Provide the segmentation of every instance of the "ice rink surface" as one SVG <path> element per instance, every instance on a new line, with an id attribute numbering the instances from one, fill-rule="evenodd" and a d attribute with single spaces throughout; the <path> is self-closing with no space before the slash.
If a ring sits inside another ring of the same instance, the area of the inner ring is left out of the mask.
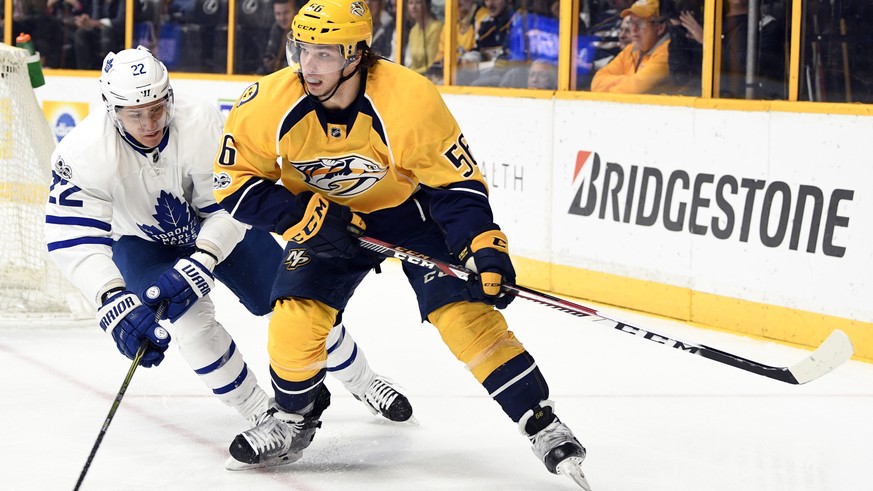
<path id="1" fill-rule="evenodd" d="M 551 475 L 531 454 L 529 443 L 442 343 L 434 327 L 419 322 L 412 292 L 396 264 L 387 264 L 383 274 L 368 276 L 345 314 L 346 324 L 375 369 L 406 387 L 419 425 L 395 424 L 375 418 L 334 380 L 327 382 L 334 396 L 313 443 L 298 463 L 270 470 L 230 472 L 223 468 L 229 442 L 246 426 L 239 416 L 213 398 L 172 346 L 161 367 L 137 370 L 84 482 L 83 490 L 325 491 L 330 490 L 578 490 L 567 478 Z M 788 385 L 615 331 L 610 322 L 581 319 L 520 299 L 505 311 L 511 327 L 537 360 L 550 385 L 557 412 L 589 450 L 584 469 L 594 491 L 866 491 L 873 489 L 873 365 L 852 361 L 820 379 L 803 386 Z M 4 443 L 0 448 L 0 490 L 72 490 L 130 364 L 116 350 L 113 342 L 95 325 L 85 327 L 9 328 L 0 329 L 0 419 Z M 685 341 L 708 345 L 770 365 L 790 366 L 809 351 L 698 328 L 671 321 L 595 306 L 632 324 Z M 214 293 L 219 315 L 263 385 L 267 388 L 266 319 L 250 316 L 222 286 Z"/>

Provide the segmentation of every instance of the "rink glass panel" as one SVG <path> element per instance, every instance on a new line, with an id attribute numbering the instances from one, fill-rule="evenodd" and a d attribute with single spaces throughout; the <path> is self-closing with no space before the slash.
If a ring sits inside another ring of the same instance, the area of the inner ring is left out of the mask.
<path id="1" fill-rule="evenodd" d="M 873 55 L 867 49 L 873 29 L 873 3 L 861 0 L 663 0 L 661 16 L 675 19 L 683 9 L 693 12 L 703 28 L 703 42 L 697 44 L 696 62 L 676 88 L 660 90 L 655 94 L 707 98 L 845 103 L 854 102 L 868 103 L 873 97 Z M 472 62 L 459 47 L 459 13 L 465 0 L 437 1 L 429 2 L 435 20 L 449 23 L 454 39 L 443 39 L 442 53 L 451 52 L 425 74 L 436 83 L 446 86 L 462 86 L 488 93 L 495 88 L 528 88 L 529 74 L 535 64 L 556 77 L 554 83 L 547 75 L 540 91 L 587 92 L 594 73 L 606 63 L 604 46 L 618 41 L 614 35 L 604 36 L 596 29 L 616 0 L 518 0 L 506 2 L 515 12 L 509 30 L 509 46 L 499 57 Z M 134 0 L 127 0 L 124 46 L 144 45 L 152 49 L 174 73 L 254 75 L 261 61 L 268 31 L 272 23 L 272 4 L 266 0 L 147 0 L 145 10 L 133 14 Z M 403 61 L 409 34 L 409 16 L 403 0 L 385 0 L 384 10 L 394 14 L 396 59 Z M 11 2 L 0 0 L 3 14 L 3 41 L 12 45 L 20 23 L 14 22 Z M 744 1 L 748 7 L 745 25 L 739 27 L 727 13 L 734 3 Z M 748 34 L 748 25 L 758 24 L 757 34 L 741 44 L 733 29 Z M 685 29 L 674 22 L 669 27 L 672 36 L 684 36 Z M 745 54 L 753 54 L 751 64 Z"/>

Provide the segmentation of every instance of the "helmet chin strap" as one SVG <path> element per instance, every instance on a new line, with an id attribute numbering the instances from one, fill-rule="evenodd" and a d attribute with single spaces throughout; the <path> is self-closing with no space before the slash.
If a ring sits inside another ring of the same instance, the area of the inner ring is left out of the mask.
<path id="1" fill-rule="evenodd" d="M 334 87 L 328 95 L 321 97 L 312 95 L 308 90 L 302 73 L 302 69 L 298 72 L 298 76 L 300 79 L 307 94 L 316 98 L 321 103 L 326 102 L 334 96 L 338 90 L 341 84 L 350 79 L 358 72 L 360 64 L 354 67 L 354 69 L 348 76 L 342 75 Z M 345 69 L 353 60 L 347 60 L 340 72 Z"/>
<path id="2" fill-rule="evenodd" d="M 157 145 L 151 147 L 147 147 L 134 138 L 132 135 L 125 130 L 121 129 L 120 132 L 127 143 L 134 147 L 136 149 L 141 151 L 148 152 L 158 147 L 166 134 L 168 127 L 169 126 L 165 126 L 162 131 L 161 139 Z"/>

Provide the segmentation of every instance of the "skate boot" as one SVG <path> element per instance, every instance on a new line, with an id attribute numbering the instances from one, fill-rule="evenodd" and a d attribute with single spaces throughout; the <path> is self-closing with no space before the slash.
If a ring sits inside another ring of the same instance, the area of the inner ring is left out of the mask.
<path id="1" fill-rule="evenodd" d="M 303 451 L 310 445 L 317 429 L 321 427 L 320 416 L 329 404 L 330 392 L 322 385 L 310 413 L 305 416 L 284 411 L 275 405 L 256 418 L 254 427 L 236 436 L 229 448 L 231 456 L 225 463 L 226 469 L 236 471 L 289 464 L 301 459 Z"/>
<path id="2" fill-rule="evenodd" d="M 586 491 L 592 491 L 581 469 L 581 464 L 586 455 L 586 451 L 577 440 L 570 429 L 558 419 L 554 412 L 554 401 L 545 400 L 522 416 L 519 422 L 519 427 L 523 435 L 529 438 L 532 444 L 532 451 L 551 473 L 561 475 L 566 475 Z"/>
<path id="3" fill-rule="evenodd" d="M 391 421 L 398 422 L 405 422 L 411 420 L 413 410 L 406 396 L 401 393 L 393 382 L 386 378 L 377 375 L 367 388 L 366 392 L 362 395 L 355 395 L 355 397 L 366 405 L 370 412 L 376 415 L 380 415 Z"/>

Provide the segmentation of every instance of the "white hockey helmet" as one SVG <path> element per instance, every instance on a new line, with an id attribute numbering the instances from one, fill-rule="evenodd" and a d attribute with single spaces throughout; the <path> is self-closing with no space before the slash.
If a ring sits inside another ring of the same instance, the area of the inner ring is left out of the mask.
<path id="1" fill-rule="evenodd" d="M 120 108 L 143 105 L 159 101 L 167 101 L 167 117 L 163 127 L 168 127 L 173 114 L 173 91 L 170 85 L 168 72 L 164 64 L 157 59 L 146 47 L 139 46 L 135 49 L 126 49 L 117 53 L 109 52 L 104 59 L 99 80 L 100 87 L 109 117 L 123 135 L 125 131 L 117 112 Z"/>

